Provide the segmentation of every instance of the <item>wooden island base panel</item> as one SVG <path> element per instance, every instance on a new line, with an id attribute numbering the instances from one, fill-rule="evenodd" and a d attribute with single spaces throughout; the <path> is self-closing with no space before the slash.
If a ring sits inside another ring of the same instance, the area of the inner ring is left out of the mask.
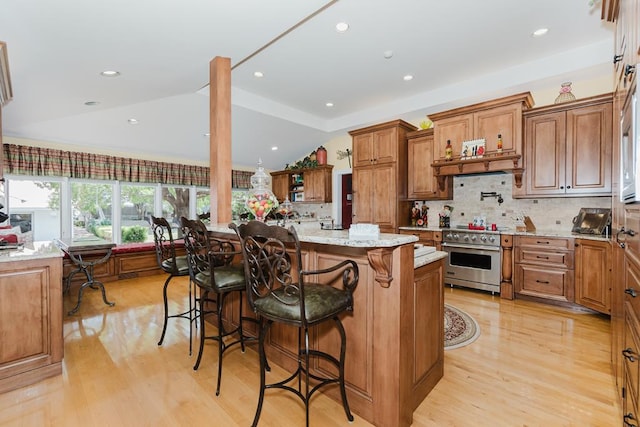
<path id="1" fill-rule="evenodd" d="M 415 237 L 381 233 L 380 239 L 372 241 L 354 241 L 348 239 L 348 231 L 307 231 L 302 228 L 299 232 L 305 269 L 320 269 L 345 259 L 351 259 L 357 262 L 360 272 L 359 282 L 354 294 L 354 311 L 342 317 L 347 336 L 346 373 L 348 402 L 353 413 L 378 426 L 410 426 L 415 409 L 443 376 L 444 354 L 444 317 L 443 274 L 445 253 L 438 252 L 415 268 L 413 254 Z M 273 324 L 266 348 L 268 360 L 288 369 L 296 369 L 297 329 L 285 325 Z M 335 354 L 340 338 L 335 328 L 317 326 L 312 332 L 312 344 L 315 348 Z M 226 224 L 208 226 L 215 237 L 237 240 Z M 227 323 L 238 324 L 238 301 L 234 300 L 223 314 Z M 321 374 L 334 367 L 316 363 L 311 369 Z M 338 387 L 323 391 L 340 402 Z M 255 328 L 249 332 L 256 334 Z"/>
<path id="2" fill-rule="evenodd" d="M 62 326 L 63 309 L 61 280 L 62 276 L 62 253 L 50 242 L 41 244 L 35 243 L 36 247 L 0 251 L 0 351 L 0 393 L 33 384 L 45 378 L 61 374 L 64 348 Z"/>

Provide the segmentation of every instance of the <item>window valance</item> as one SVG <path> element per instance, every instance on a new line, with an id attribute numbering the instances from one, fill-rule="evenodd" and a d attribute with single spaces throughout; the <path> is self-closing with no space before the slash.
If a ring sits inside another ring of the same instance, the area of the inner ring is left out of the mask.
<path id="1" fill-rule="evenodd" d="M 104 180 L 114 180 L 127 182 L 171 184 L 176 185 L 191 185 L 208 187 L 210 184 L 208 167 L 170 163 L 80 152 L 65 151 L 56 149 L 10 144 L 3 144 L 4 154 L 4 171 L 8 174 Z M 232 170 L 232 187 L 240 189 L 250 187 L 250 178 L 253 172 Z"/>

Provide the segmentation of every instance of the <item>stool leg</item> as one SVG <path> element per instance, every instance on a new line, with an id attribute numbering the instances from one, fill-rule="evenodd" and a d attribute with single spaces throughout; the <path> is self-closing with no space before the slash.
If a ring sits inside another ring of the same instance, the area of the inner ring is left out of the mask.
<path id="1" fill-rule="evenodd" d="M 216 391 L 216 396 L 219 396 L 220 392 L 221 379 L 222 371 L 222 361 L 224 349 L 224 344 L 223 340 L 224 330 L 222 319 L 222 310 L 224 299 L 226 295 L 218 294 L 216 301 L 217 320 L 218 330 L 218 371 Z"/>
<path id="2" fill-rule="evenodd" d="M 205 311 L 204 307 L 208 298 L 209 291 L 205 290 L 204 292 L 201 291 L 200 299 L 199 304 L 200 310 L 199 314 L 200 318 L 200 341 L 199 350 L 196 362 L 192 370 L 197 370 L 201 361 L 204 346 L 205 338 Z"/>
<path id="3" fill-rule="evenodd" d="M 259 348 L 260 370 L 260 387 L 259 398 L 257 407 L 252 427 L 256 427 L 258 423 L 264 399 L 264 394 L 266 386 L 266 357 L 264 349 L 264 340 L 268 330 L 272 323 L 272 320 L 263 320 L 264 324 L 260 329 L 258 346 Z"/>
<path id="4" fill-rule="evenodd" d="M 346 343 L 346 336 L 344 328 L 340 319 L 336 316 L 334 319 L 341 337 L 341 345 L 339 367 L 339 381 L 340 389 L 343 405 L 348 421 L 353 421 L 354 419 L 353 415 L 351 414 L 347 399 L 346 391 L 345 386 L 345 374 L 344 369 L 345 365 Z"/>
<path id="5" fill-rule="evenodd" d="M 168 320 L 168 309 L 167 288 L 169 283 L 173 276 L 169 275 L 164 284 L 163 289 L 164 316 L 163 328 L 160 339 L 158 343 L 158 346 L 162 345 L 166 332 Z"/>

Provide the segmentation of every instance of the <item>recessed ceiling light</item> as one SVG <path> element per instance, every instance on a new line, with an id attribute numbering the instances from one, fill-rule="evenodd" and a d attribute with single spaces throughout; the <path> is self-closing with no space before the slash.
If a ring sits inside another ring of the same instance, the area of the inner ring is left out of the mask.
<path id="1" fill-rule="evenodd" d="M 348 24 L 345 22 L 338 22 L 340 23 L 336 24 L 336 31 L 342 33 L 346 32 L 349 28 L 349 24 Z"/>
<path id="2" fill-rule="evenodd" d="M 210 137 L 210 133 L 204 133 L 203 136 L 208 137 Z"/>
<path id="3" fill-rule="evenodd" d="M 138 120 L 134 118 L 130 118 L 129 120 L 128 118 L 128 123 L 132 125 L 136 125 L 140 123 L 139 122 Z"/>
<path id="4" fill-rule="evenodd" d="M 537 37 L 545 35 L 548 31 L 548 29 L 546 28 L 541 28 L 536 30 L 531 34 L 535 37 Z"/>
<path id="5" fill-rule="evenodd" d="M 384 52 L 383 51 L 383 55 L 385 59 L 389 59 L 393 57 L 393 52 L 392 50 L 388 50 Z"/>
<path id="6" fill-rule="evenodd" d="M 412 80 L 415 77 L 412 75 L 405 75 L 403 78 L 403 80 L 408 81 Z"/>
<path id="7" fill-rule="evenodd" d="M 112 70 L 108 70 L 101 72 L 101 75 L 107 77 L 116 77 L 120 75 L 120 72 Z"/>
<path id="8" fill-rule="evenodd" d="M 325 107 L 332 107 L 335 105 L 331 102 L 327 102 L 325 105 L 327 106 Z"/>
<path id="9" fill-rule="evenodd" d="M 260 78 L 264 76 L 265 75 L 261 72 L 259 71 L 255 71 L 257 72 L 254 72 L 254 76 L 258 78 Z"/>
<path id="10" fill-rule="evenodd" d="M 100 104 L 100 102 L 96 101 L 86 101 L 84 104 L 84 105 L 89 106 L 96 106 Z"/>
<path id="11" fill-rule="evenodd" d="M 276 146 L 272 146 L 271 149 L 273 151 L 277 151 L 278 149 L 278 147 Z"/>

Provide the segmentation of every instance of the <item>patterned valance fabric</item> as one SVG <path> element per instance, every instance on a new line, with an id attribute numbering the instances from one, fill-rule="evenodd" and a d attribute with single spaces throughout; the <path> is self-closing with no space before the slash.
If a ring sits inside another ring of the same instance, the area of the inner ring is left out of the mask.
<path id="1" fill-rule="evenodd" d="M 79 152 L 74 152 L 55 149 L 9 144 L 3 144 L 4 154 L 4 170 L 7 174 L 105 180 L 114 180 L 127 182 L 148 183 L 157 183 L 179 185 L 192 185 L 206 187 L 210 186 L 209 175 L 209 168 L 200 166 L 178 164 Z M 232 188 L 249 188 L 251 172 L 237 171 L 232 171 Z"/>

